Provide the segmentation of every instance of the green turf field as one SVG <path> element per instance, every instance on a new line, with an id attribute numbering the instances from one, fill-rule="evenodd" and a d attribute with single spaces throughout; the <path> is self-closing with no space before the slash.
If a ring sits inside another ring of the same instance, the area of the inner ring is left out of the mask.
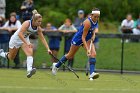
<path id="1" fill-rule="evenodd" d="M 85 75 L 85 73 L 83 72 L 78 72 L 78 74 L 80 77 L 80 79 L 78 79 L 70 72 L 61 72 L 61 71 L 56 75 L 58 76 L 53 76 L 51 75 L 51 71 L 47 70 L 38 70 L 36 74 L 31 78 L 30 79 L 26 78 L 26 70 L 22 70 L 4 69 L 0 69 L 0 93 L 140 93 L 140 80 L 139 75 L 131 74 L 124 74 L 124 75 L 108 73 L 100 73 L 100 78 L 96 80 L 92 81 L 89 81 Z"/>

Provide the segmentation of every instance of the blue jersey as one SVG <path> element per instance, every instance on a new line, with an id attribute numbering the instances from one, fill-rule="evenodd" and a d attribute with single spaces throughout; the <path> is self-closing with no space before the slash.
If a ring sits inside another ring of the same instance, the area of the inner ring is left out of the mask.
<path id="1" fill-rule="evenodd" d="M 83 43 L 82 40 L 82 36 L 84 28 L 84 27 L 83 23 L 79 28 L 78 30 L 75 34 L 73 38 L 71 43 L 74 45 L 79 46 Z M 98 28 L 98 20 L 95 24 L 89 16 L 88 20 L 90 21 L 91 26 L 89 30 L 85 39 L 87 41 L 91 39 L 93 34 L 93 30 L 94 32 L 95 28 Z"/>

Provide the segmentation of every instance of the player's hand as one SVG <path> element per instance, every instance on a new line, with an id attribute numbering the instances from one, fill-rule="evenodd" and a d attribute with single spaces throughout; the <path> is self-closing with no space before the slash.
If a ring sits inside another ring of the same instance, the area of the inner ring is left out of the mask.
<path id="1" fill-rule="evenodd" d="M 91 56 L 91 51 L 89 50 L 87 50 L 87 55 L 88 57 Z"/>
<path id="2" fill-rule="evenodd" d="M 48 50 L 48 54 L 52 54 L 52 52 L 49 48 Z"/>

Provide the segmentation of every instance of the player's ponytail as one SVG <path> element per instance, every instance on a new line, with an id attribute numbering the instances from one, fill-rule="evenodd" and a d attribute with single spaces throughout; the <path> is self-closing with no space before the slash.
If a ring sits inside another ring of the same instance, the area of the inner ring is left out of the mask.
<path id="1" fill-rule="evenodd" d="M 38 12 L 38 11 L 34 9 L 32 12 L 33 14 L 32 19 L 36 21 L 38 18 L 42 18 L 42 17 Z"/>
<path id="2" fill-rule="evenodd" d="M 37 10 L 35 9 L 32 11 L 33 15 L 38 14 Z"/>

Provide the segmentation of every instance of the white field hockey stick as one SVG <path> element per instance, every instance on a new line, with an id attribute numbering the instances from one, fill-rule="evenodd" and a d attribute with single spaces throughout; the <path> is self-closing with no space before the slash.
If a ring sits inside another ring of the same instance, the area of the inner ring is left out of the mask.
<path id="1" fill-rule="evenodd" d="M 91 39 L 89 51 L 90 49 L 90 53 L 92 48 L 92 47 L 94 39 L 95 39 L 95 33 L 92 34 L 94 34 L 92 38 Z"/>
<path id="2" fill-rule="evenodd" d="M 93 42 L 95 38 L 95 33 L 92 34 L 94 34 L 92 38 L 91 38 L 89 50 L 91 53 L 92 45 L 93 47 Z M 86 68 L 86 76 L 88 76 L 89 64 L 89 63 L 88 61 Z M 90 58 L 89 56 L 88 58 Z"/>

